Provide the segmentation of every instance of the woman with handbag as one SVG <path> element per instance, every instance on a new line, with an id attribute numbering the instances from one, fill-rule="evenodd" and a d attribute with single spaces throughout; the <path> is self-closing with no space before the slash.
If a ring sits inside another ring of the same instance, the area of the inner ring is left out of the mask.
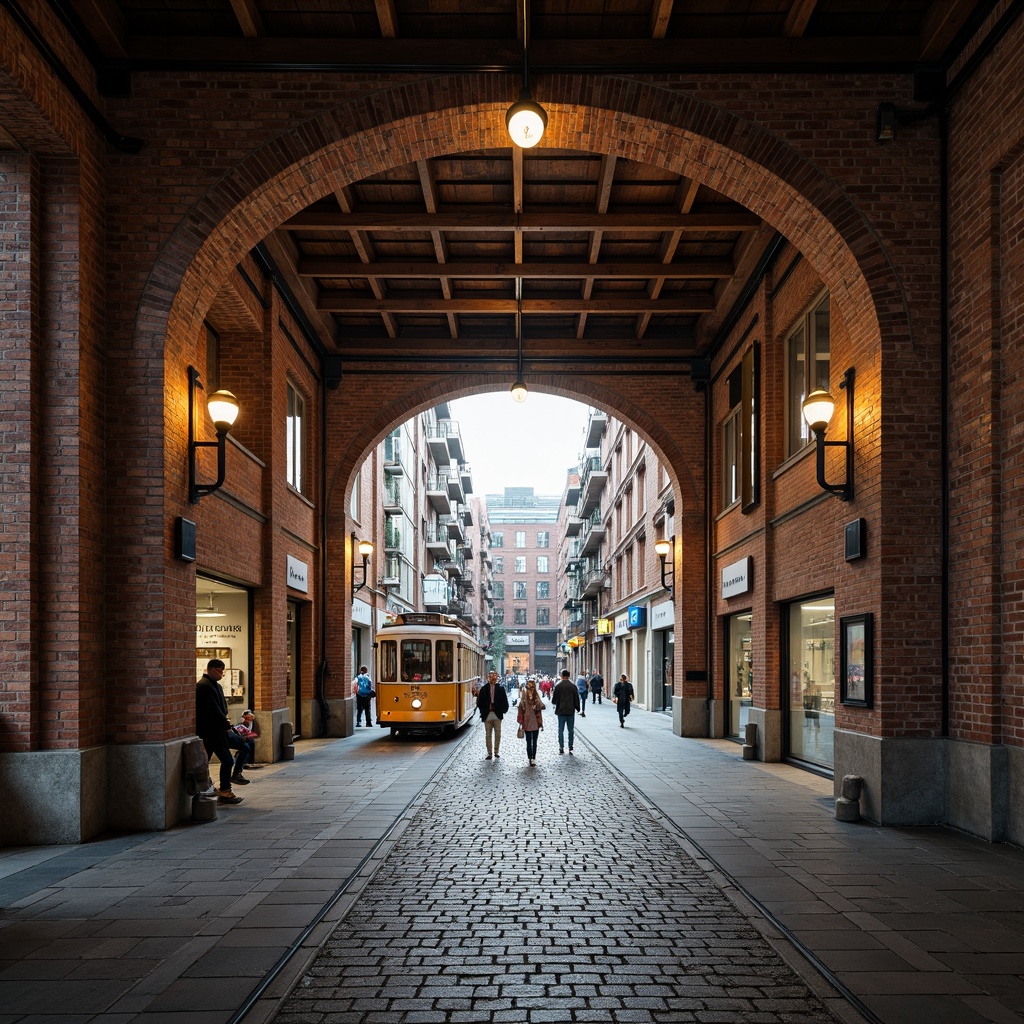
<path id="1" fill-rule="evenodd" d="M 537 746 L 539 731 L 543 729 L 542 712 L 546 707 L 538 691 L 535 678 L 530 677 L 527 682 L 525 691 L 518 705 L 517 718 L 519 725 L 518 735 L 526 740 L 527 753 L 529 765 L 534 766 L 536 762 Z"/>

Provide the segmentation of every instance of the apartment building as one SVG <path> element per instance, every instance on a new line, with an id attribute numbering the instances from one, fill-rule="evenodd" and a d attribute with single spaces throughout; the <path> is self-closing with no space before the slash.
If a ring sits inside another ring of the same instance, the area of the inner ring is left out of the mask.
<path id="1" fill-rule="evenodd" d="M 557 496 L 535 496 L 533 487 L 506 487 L 503 494 L 487 494 L 486 501 L 491 547 L 494 603 L 492 622 L 505 627 L 505 664 L 498 670 L 514 674 L 533 672 L 553 674 L 557 671 L 558 643 L 557 582 L 557 558 L 559 549 L 558 516 L 561 499 Z"/>
<path id="2" fill-rule="evenodd" d="M 608 691 L 622 673 L 634 684 L 638 707 L 657 712 L 673 713 L 674 615 L 672 563 L 658 555 L 659 541 L 674 545 L 674 497 L 666 470 L 645 440 L 627 425 L 597 409 L 592 409 L 583 437 L 583 450 L 578 471 L 569 471 L 559 513 L 564 537 L 559 555 L 559 599 L 562 639 L 560 649 L 564 664 L 574 673 L 597 671 L 604 677 Z"/>

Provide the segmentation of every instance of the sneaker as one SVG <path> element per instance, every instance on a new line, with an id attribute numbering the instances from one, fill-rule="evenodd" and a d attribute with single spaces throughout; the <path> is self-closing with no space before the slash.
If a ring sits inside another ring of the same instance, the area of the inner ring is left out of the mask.
<path id="1" fill-rule="evenodd" d="M 242 802 L 242 798 L 234 795 L 231 790 L 221 790 L 219 789 L 216 791 L 217 795 L 218 803 L 229 804 L 237 804 Z"/>
<path id="2" fill-rule="evenodd" d="M 234 783 L 242 785 L 248 785 L 250 781 L 242 776 L 241 774 L 233 774 L 231 778 Z"/>

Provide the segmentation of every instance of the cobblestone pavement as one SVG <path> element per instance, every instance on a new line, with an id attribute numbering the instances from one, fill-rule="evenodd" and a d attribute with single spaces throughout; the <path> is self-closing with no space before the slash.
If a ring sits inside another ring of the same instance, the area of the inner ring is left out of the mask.
<path id="1" fill-rule="evenodd" d="M 553 729 L 542 734 L 537 767 L 526 766 L 524 746 L 507 729 L 501 760 L 484 762 L 480 731 L 472 734 L 372 879 L 281 1008 L 276 1024 L 346 1024 L 352 1022 L 403 1024 L 450 1021 L 697 1022 L 830 1022 L 836 1019 L 787 962 L 755 916 L 744 913 L 656 819 L 578 739 L 575 756 L 558 756 Z"/>

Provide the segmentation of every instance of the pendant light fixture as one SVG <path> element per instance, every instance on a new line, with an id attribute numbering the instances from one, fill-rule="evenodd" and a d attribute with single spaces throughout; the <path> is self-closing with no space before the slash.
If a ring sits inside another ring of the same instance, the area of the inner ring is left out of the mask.
<path id="1" fill-rule="evenodd" d="M 515 402 L 520 404 L 526 401 L 528 391 L 523 379 L 523 348 L 522 325 L 522 278 L 516 278 L 517 298 L 516 330 L 517 334 L 517 373 L 515 381 L 510 390 L 511 396 Z"/>
<path id="2" fill-rule="evenodd" d="M 547 114 L 543 107 L 534 101 L 529 89 L 528 70 L 529 0 L 523 0 L 523 83 L 518 99 L 506 112 L 506 126 L 513 143 L 522 148 L 531 148 L 537 144 L 543 136 L 547 123 Z"/>
<path id="3" fill-rule="evenodd" d="M 204 618 L 225 617 L 225 613 L 221 613 L 215 608 L 214 601 L 214 594 L 212 591 L 208 593 L 208 605 L 206 609 L 197 611 L 196 616 Z"/>

